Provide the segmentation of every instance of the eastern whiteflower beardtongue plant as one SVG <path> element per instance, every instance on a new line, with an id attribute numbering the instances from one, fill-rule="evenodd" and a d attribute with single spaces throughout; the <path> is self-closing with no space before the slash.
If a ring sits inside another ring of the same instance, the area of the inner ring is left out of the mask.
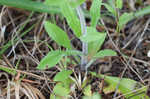
<path id="1" fill-rule="evenodd" d="M 106 56 L 115 56 L 116 52 L 113 51 L 108 49 L 103 50 L 99 50 L 104 42 L 106 37 L 106 35 L 105 31 L 101 32 L 96 31 L 96 26 L 98 22 L 98 21 L 101 17 L 100 12 L 101 5 L 105 6 L 106 9 L 111 13 L 110 15 L 114 17 L 116 21 L 117 25 L 116 32 L 118 32 L 119 33 L 121 29 L 123 29 L 126 23 L 133 19 L 150 13 L 150 6 L 148 6 L 140 10 L 135 12 L 125 13 L 121 14 L 116 11 L 118 11 L 123 8 L 123 4 L 122 0 L 107 0 L 107 3 L 102 3 L 102 0 L 94 0 L 92 1 L 92 5 L 89 12 L 81 9 L 79 6 L 85 2 L 85 0 L 47 0 L 43 3 L 30 0 L 0 0 L 0 5 L 4 5 L 16 7 L 38 12 L 45 12 L 50 14 L 54 13 L 55 14 L 59 14 L 64 16 L 69 26 L 72 30 L 75 36 L 81 40 L 82 44 L 82 52 L 78 51 L 79 50 L 74 49 L 70 42 L 70 39 L 65 31 L 57 26 L 57 25 L 49 21 L 46 21 L 44 26 L 46 31 L 50 37 L 52 39 L 59 45 L 67 49 L 65 50 L 56 50 L 52 51 L 52 50 L 43 58 L 38 66 L 39 69 L 46 69 L 46 65 L 49 68 L 53 67 L 63 59 L 65 58 L 70 59 L 66 57 L 69 56 L 75 56 L 73 57 L 80 56 L 81 58 L 81 63 L 82 69 L 87 69 L 96 59 L 105 57 Z M 136 99 L 148 99 L 150 98 L 146 95 L 147 87 L 135 81 L 130 79 L 124 78 L 123 77 L 121 81 L 118 77 L 105 76 L 105 82 L 109 85 L 103 90 L 105 94 L 109 93 L 111 91 L 115 91 L 124 95 L 125 98 Z M 70 91 L 71 93 L 70 82 L 71 84 L 72 80 L 70 81 L 71 75 L 73 71 L 71 70 L 64 69 L 59 72 L 56 75 L 53 80 L 60 83 L 57 83 L 53 90 L 54 93 L 52 93 L 50 99 L 62 99 L 62 97 L 66 97 L 68 98 Z M 83 88 L 84 88 L 83 92 L 86 97 L 82 99 L 100 99 L 100 98 L 99 94 L 95 93 L 92 94 L 91 87 L 91 85 L 85 86 L 87 83 L 83 82 L 84 83 L 79 85 Z M 7 68 L 7 67 L 0 66 L 0 69 L 9 73 L 17 73 L 16 69 Z M 90 26 L 86 26 L 85 18 L 83 17 L 87 17 L 91 19 L 91 24 Z M 101 75 L 94 73 L 96 72 L 90 72 L 92 75 L 97 77 L 104 78 L 104 75 L 100 74 Z M 5 51 L 8 47 L 4 50 L 0 51 L 0 55 Z M 118 86 L 118 87 L 116 91 L 116 86 Z M 149 54 L 148 52 L 148 56 L 149 58 Z M 68 84 L 68 80 L 70 83 Z"/>
<path id="2" fill-rule="evenodd" d="M 90 65 L 93 62 L 98 58 L 102 58 L 106 56 L 116 56 L 116 52 L 108 49 L 99 51 L 99 50 L 105 39 L 106 35 L 106 33 L 104 32 L 98 32 L 96 29 L 96 25 L 100 17 L 100 10 L 102 2 L 101 0 L 94 0 L 91 7 L 90 11 L 91 21 L 91 26 L 86 26 L 85 18 L 82 10 L 80 7 L 80 5 L 85 1 L 83 0 L 79 0 L 78 2 L 72 1 L 68 2 L 68 0 L 64 0 L 60 1 L 58 0 L 54 1 L 50 0 L 46 0 L 46 3 L 52 5 L 59 6 L 62 14 L 66 19 L 67 22 L 69 26 L 73 31 L 76 37 L 80 39 L 82 43 L 82 52 L 79 51 L 73 48 L 70 42 L 70 40 L 66 32 L 59 27 L 55 24 L 51 23 L 50 21 L 46 21 L 44 26 L 46 31 L 48 34 L 57 44 L 66 48 L 66 51 L 59 50 L 51 51 L 43 58 L 38 66 L 38 69 L 46 69 L 46 66 L 48 66 L 48 68 L 55 66 L 64 56 L 75 55 L 79 55 L 81 58 L 81 69 L 86 70 Z M 90 57 L 90 60 L 87 59 L 87 57 Z"/>

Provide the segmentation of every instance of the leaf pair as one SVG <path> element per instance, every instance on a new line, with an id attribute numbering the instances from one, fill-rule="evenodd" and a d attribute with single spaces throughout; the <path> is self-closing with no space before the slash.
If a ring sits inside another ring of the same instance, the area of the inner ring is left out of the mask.
<path id="1" fill-rule="evenodd" d="M 81 41 L 89 43 L 88 44 L 88 55 L 92 58 L 104 58 L 106 56 L 116 56 L 116 52 L 115 52 L 111 50 L 107 50 L 109 49 L 103 50 L 98 52 L 98 51 L 101 47 L 104 42 L 104 41 L 106 37 L 106 33 L 101 33 L 96 31 L 96 29 L 92 27 L 88 27 L 87 30 L 87 35 L 86 36 L 82 36 L 80 37 Z"/>

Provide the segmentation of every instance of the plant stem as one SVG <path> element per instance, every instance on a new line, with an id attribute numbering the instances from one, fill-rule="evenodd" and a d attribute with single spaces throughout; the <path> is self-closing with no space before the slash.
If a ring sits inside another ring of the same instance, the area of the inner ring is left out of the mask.
<path id="1" fill-rule="evenodd" d="M 88 61 L 87 57 L 88 51 L 88 43 L 82 42 L 82 50 L 83 56 L 81 56 L 81 70 L 86 70 L 86 65 Z M 80 21 L 82 34 L 84 36 L 86 36 L 87 32 L 86 24 L 84 15 L 82 10 L 80 6 L 78 8 L 77 6 L 77 10 L 76 8 Z"/>

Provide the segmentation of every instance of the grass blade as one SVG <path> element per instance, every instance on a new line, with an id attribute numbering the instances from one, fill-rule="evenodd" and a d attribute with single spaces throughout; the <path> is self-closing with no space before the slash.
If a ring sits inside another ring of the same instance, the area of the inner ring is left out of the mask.
<path id="1" fill-rule="evenodd" d="M 60 9 L 57 7 L 50 6 L 42 3 L 43 2 L 38 2 L 23 0 L 0 0 L 0 5 L 5 5 L 13 7 L 20 8 L 31 11 L 39 12 L 48 13 L 60 13 Z"/>
<path id="2" fill-rule="evenodd" d="M 92 18 L 91 22 L 91 26 L 94 27 L 96 27 L 96 25 L 100 17 L 100 12 L 101 4 L 102 0 L 93 0 L 93 2 L 90 10 L 90 14 Z"/>

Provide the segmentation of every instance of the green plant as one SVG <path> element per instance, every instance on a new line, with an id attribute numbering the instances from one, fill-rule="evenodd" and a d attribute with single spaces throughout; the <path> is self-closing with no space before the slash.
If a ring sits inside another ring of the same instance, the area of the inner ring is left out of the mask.
<path id="1" fill-rule="evenodd" d="M 93 94 L 91 90 L 91 85 L 89 85 L 85 87 L 83 91 L 83 92 L 85 96 L 83 96 L 83 99 L 101 99 L 101 98 L 100 94 L 95 92 Z"/>
<path id="2" fill-rule="evenodd" d="M 21 0 L 0 0 L 0 5 L 12 6 L 13 7 L 25 9 L 31 11 L 40 12 L 52 14 L 61 14 L 61 12 L 60 7 L 56 6 L 55 7 L 51 5 L 49 5 L 45 3 L 33 1 Z M 146 6 L 146 7 L 139 10 L 135 12 L 133 12 L 134 14 L 130 20 L 132 20 L 132 19 L 140 17 L 150 13 L 150 6 Z M 107 4 L 105 4 L 107 3 L 103 4 L 108 10 L 109 11 L 114 13 L 114 8 L 111 7 L 113 6 L 108 4 L 115 4 L 110 2 L 112 2 L 112 0 L 107 0 L 111 3 Z M 84 13 L 85 17 L 90 17 L 90 16 L 89 12 L 84 10 Z M 72 4 L 75 5 L 74 7 L 80 3 L 81 5 L 82 1 L 81 3 L 82 0 L 77 0 L 81 2 L 77 3 L 73 4 L 75 3 Z M 116 5 L 117 3 L 119 7 L 121 7 L 120 3 L 122 0 L 121 1 L 117 0 L 117 1 Z"/>
<path id="3" fill-rule="evenodd" d="M 53 80 L 58 83 L 54 86 L 53 92 L 50 97 L 50 99 L 67 99 L 71 96 L 69 94 L 71 91 L 70 87 L 73 82 L 70 78 L 69 76 L 73 73 L 72 72 L 71 70 L 63 70 L 59 72 L 58 72 L 54 78 Z"/>
<path id="4" fill-rule="evenodd" d="M 98 51 L 102 45 L 105 39 L 106 35 L 106 33 L 104 32 L 97 32 L 96 27 L 96 25 L 100 16 L 99 11 L 101 4 L 102 3 L 98 1 L 100 0 L 95 0 L 90 11 L 90 14 L 92 18 L 92 23 L 90 27 L 85 28 L 87 32 L 87 34 L 82 33 L 82 31 L 84 31 L 82 27 L 82 23 L 81 22 L 86 19 L 84 19 L 79 21 L 79 20 L 76 13 L 75 8 L 71 5 L 65 0 L 63 2 L 59 3 L 60 9 L 61 7 L 62 14 L 66 19 L 68 24 L 73 31 L 76 37 L 78 37 L 82 42 L 83 43 L 87 43 L 88 46 L 86 46 L 88 50 L 87 56 L 85 53 L 72 48 L 72 46 L 66 32 L 64 31 L 56 25 L 50 22 L 46 21 L 44 26 L 48 34 L 57 44 L 66 48 L 66 50 L 60 50 L 50 51 L 41 61 L 37 68 L 40 69 L 46 69 L 46 65 L 49 68 L 54 66 L 66 56 L 71 55 L 78 56 L 83 57 L 81 56 L 89 57 L 91 58 L 89 59 L 94 61 L 98 58 L 102 58 L 106 56 L 113 56 L 117 54 L 114 51 L 110 50 L 106 50 Z M 53 92 L 50 97 L 52 99 L 56 98 L 57 99 L 63 99 L 71 97 L 69 94 L 70 94 L 71 90 L 70 85 L 76 85 L 80 88 L 78 89 L 86 89 L 87 87 L 84 88 L 87 82 L 85 79 L 81 85 L 80 82 L 81 82 L 80 78 L 80 76 L 78 80 L 72 77 L 70 79 L 70 73 L 71 75 L 72 71 L 62 69 L 59 73 L 58 72 L 54 78 L 54 82 L 55 81 L 58 83 L 54 86 L 53 91 Z M 89 92 L 85 92 L 85 96 L 84 99 L 100 99 L 100 98 L 99 94 L 95 93 L 91 94 L 91 96 L 87 96 L 87 93 Z M 80 18 L 84 16 L 82 15 L 80 15 L 81 12 L 79 11 L 79 15 L 78 15 Z M 85 63 L 84 69 L 87 69 L 90 65 L 88 66 L 87 67 Z M 45 1 L 50 3 L 51 0 L 47 1 Z M 96 13 L 97 13 L 97 15 L 93 14 Z M 95 9 L 97 9 L 96 11 L 95 13 Z M 95 6 L 96 4 L 96 8 Z"/>
<path id="5" fill-rule="evenodd" d="M 139 98 L 144 99 L 149 99 L 149 98 L 146 94 L 148 86 L 144 86 L 144 85 L 139 83 L 139 82 L 126 78 L 122 78 L 121 82 L 120 79 L 121 78 L 116 77 L 101 75 L 103 74 L 98 74 L 94 72 L 91 72 L 92 75 L 96 77 L 104 79 L 105 83 L 107 83 L 107 85 L 106 87 L 105 85 L 103 90 L 105 94 L 110 93 L 115 91 L 116 87 L 118 84 L 119 83 L 118 91 L 116 92 L 121 93 L 122 93 L 125 98 L 130 99 L 141 99 Z"/>
<path id="6" fill-rule="evenodd" d="M 81 57 L 85 55 L 85 57 L 91 57 L 90 61 L 91 60 L 95 60 L 98 58 L 102 58 L 106 56 L 113 56 L 117 54 L 114 51 L 110 50 L 108 50 L 98 51 L 103 43 L 105 39 L 106 35 L 105 31 L 101 33 L 96 31 L 96 25 L 100 16 L 99 11 L 101 4 L 102 3 L 98 1 L 100 0 L 95 0 L 90 11 L 90 12 L 92 19 L 92 23 L 90 27 L 87 27 L 87 34 L 85 35 L 81 33 L 82 31 L 82 25 L 80 25 L 82 21 L 78 19 L 77 15 L 75 11 L 75 8 L 71 5 L 65 0 L 63 2 L 59 3 L 62 13 L 66 19 L 68 24 L 73 31 L 76 37 L 78 37 L 84 44 L 84 42 L 88 44 L 88 52 L 86 56 L 84 53 L 84 52 L 77 51 L 76 49 L 73 49 L 69 39 L 66 32 L 64 31 L 56 25 L 50 22 L 46 21 L 44 26 L 48 34 L 57 44 L 66 48 L 66 50 L 60 50 L 50 51 L 41 61 L 37 68 L 40 69 L 46 69 L 46 66 L 48 66 L 48 68 L 55 66 L 58 62 L 62 60 L 64 56 L 73 55 L 77 56 L 77 55 Z M 72 81 L 70 78 L 70 74 L 73 73 L 69 70 L 63 70 L 56 74 L 55 78 L 54 76 L 54 81 L 58 82 L 54 87 L 53 92 L 50 97 L 52 99 L 57 98 L 55 99 L 69 98 L 70 96 L 69 94 L 71 91 L 69 86 L 74 83 L 76 83 L 76 85 L 78 85 L 75 79 Z M 94 94 L 90 96 L 86 96 L 86 93 L 84 99 L 89 99 L 93 97 L 93 99 L 96 97 L 99 99 L 100 96 L 98 94 L 94 93 Z M 79 83 L 79 87 L 81 87 L 81 90 L 86 84 L 86 80 L 81 86 Z M 50 0 L 45 1 L 50 3 L 51 0 Z M 86 69 L 90 66 L 86 66 L 84 68 Z M 97 13 L 97 15 L 93 14 L 96 13 Z M 79 12 L 79 14 L 81 13 L 83 12 Z M 95 4 L 96 5 L 96 9 L 95 6 Z M 95 11 L 97 8 L 96 12 Z M 63 90 L 63 94 L 62 92 Z"/>
<path id="7" fill-rule="evenodd" d="M 21 8 L 32 11 L 48 13 L 53 14 L 59 14 L 63 15 L 66 19 L 69 26 L 73 31 L 76 37 L 80 39 L 85 46 L 81 48 L 86 49 L 88 49 L 82 52 L 81 52 L 73 48 L 70 42 L 70 40 L 66 32 L 55 24 L 51 22 L 47 21 L 46 21 L 44 26 L 46 31 L 51 38 L 60 46 L 62 46 L 67 49 L 66 50 L 62 50 L 60 49 L 52 51 L 49 52 L 41 61 L 37 68 L 39 69 L 43 69 L 50 68 L 54 66 L 61 61 L 64 57 L 71 56 L 80 56 L 80 57 L 84 56 L 83 61 L 87 64 L 83 64 L 85 71 L 96 59 L 100 58 L 104 58 L 106 56 L 116 56 L 115 52 L 109 49 L 99 50 L 104 42 L 106 37 L 106 33 L 105 31 L 101 32 L 96 31 L 96 26 L 98 22 L 99 19 L 103 17 L 104 16 L 101 16 L 99 10 L 100 12 L 101 5 L 104 5 L 110 13 L 114 16 L 117 23 L 117 32 L 119 32 L 123 28 L 126 23 L 133 19 L 150 13 L 150 6 L 148 6 L 136 12 L 124 13 L 121 15 L 118 14 L 118 9 L 122 9 L 123 5 L 122 0 L 108 0 L 108 3 L 102 3 L 102 0 L 93 0 L 92 6 L 91 7 L 90 12 L 88 12 L 77 7 L 82 4 L 85 0 L 70 1 L 64 0 L 47 0 L 43 3 L 41 2 L 37 2 L 30 0 L 0 0 L 0 4 L 3 5 L 11 6 L 19 8 Z M 69 93 L 71 92 L 70 87 L 71 84 L 74 83 L 70 76 L 73 72 L 65 68 L 60 71 L 54 78 L 54 80 L 56 83 L 53 90 L 54 93 L 52 93 L 50 98 L 53 99 L 57 99 L 70 98 Z M 131 86 L 135 86 L 137 82 L 129 79 L 123 79 L 124 82 L 130 83 L 128 89 L 126 86 L 122 81 L 119 88 L 120 92 L 124 94 L 134 90 L 135 89 Z M 115 77 L 108 76 L 104 76 L 106 77 L 105 81 L 110 85 L 103 91 L 108 92 L 107 88 L 108 89 L 112 88 L 113 92 L 119 81 L 119 78 Z M 90 85 L 89 85 L 84 88 L 84 93 L 85 97 L 82 98 L 87 99 L 100 99 L 100 98 L 99 94 L 95 93 L 92 94 Z M 91 19 L 91 25 L 87 27 L 86 26 L 84 22 L 85 18 L 83 17 L 90 17 Z M 2 67 L 0 67 L 0 69 L 5 71 L 8 72 L 12 72 L 12 70 L 8 68 Z M 137 93 L 143 91 L 145 92 L 148 89 L 144 87 L 146 86 L 140 85 L 143 89 L 139 91 L 135 92 Z M 2 54 L 11 44 L 7 43 L 9 44 L 4 47 L 4 51 L 2 50 L 1 49 L 0 54 Z M 136 93 L 132 93 L 124 97 L 128 97 L 127 98 L 135 94 Z M 82 87 L 86 85 L 86 81 L 85 81 L 82 86 Z M 105 77 L 102 75 L 98 76 L 96 77 Z M 138 97 L 135 97 L 131 99 L 138 99 Z M 15 74 L 15 71 L 13 70 L 13 74 Z M 82 33 L 86 31 L 86 34 Z M 142 94 L 143 97 L 146 94 Z M 78 16 L 77 14 L 78 11 Z M 62 78 L 63 75 L 63 80 Z"/>
<path id="8" fill-rule="evenodd" d="M 88 51 L 87 55 L 84 56 L 86 57 L 90 57 L 90 62 L 91 60 L 95 60 L 98 58 L 102 58 L 106 56 L 115 56 L 116 54 L 114 51 L 110 50 L 108 50 L 98 51 L 105 40 L 106 34 L 105 32 L 97 32 L 96 27 L 96 25 L 100 16 L 100 14 L 93 14 L 95 13 L 99 13 L 99 10 L 101 5 L 101 1 L 97 0 L 94 0 L 90 11 L 92 19 L 92 23 L 90 27 L 87 27 L 87 34 L 85 35 L 81 33 L 82 31 L 81 26 L 83 26 L 79 24 L 83 24 L 79 20 L 75 11 L 75 8 L 69 3 L 65 0 L 62 2 L 57 4 L 61 9 L 62 13 L 66 19 L 68 23 L 68 24 L 73 31 L 77 38 L 78 37 L 84 44 L 84 42 L 88 44 Z M 66 48 L 66 51 L 59 50 L 53 51 L 51 51 L 43 58 L 38 66 L 38 69 L 44 69 L 47 67 L 45 66 L 51 67 L 56 65 L 63 57 L 64 56 L 68 56 L 66 52 L 70 51 L 70 55 L 78 55 L 82 56 L 85 54 L 80 54 L 85 52 L 82 52 L 78 51 L 74 49 L 73 49 L 69 39 L 67 35 L 68 34 L 56 25 L 50 22 L 46 21 L 45 24 L 45 28 L 50 37 L 54 40 L 57 44 Z M 86 69 L 90 66 L 85 66 L 84 69 Z M 49 0 L 49 3 L 54 1 Z M 83 1 L 85 0 L 81 0 Z M 48 3 L 48 0 L 47 1 Z M 98 10 L 95 10 L 96 9 Z M 73 53 L 74 52 L 76 53 Z"/>
<path id="9" fill-rule="evenodd" d="M 110 15 L 114 17 L 117 24 L 116 33 L 117 33 L 121 32 L 119 31 L 122 30 L 127 23 L 135 18 L 137 18 L 146 14 L 149 14 L 150 13 L 149 9 L 150 11 L 150 6 L 148 6 L 138 11 L 134 12 L 130 12 L 126 13 L 128 12 L 122 13 L 120 13 L 119 10 L 121 10 L 123 7 L 123 0 L 108 0 L 107 3 L 102 3 L 102 6 L 103 4 L 106 8 L 106 9 L 112 14 Z"/>

